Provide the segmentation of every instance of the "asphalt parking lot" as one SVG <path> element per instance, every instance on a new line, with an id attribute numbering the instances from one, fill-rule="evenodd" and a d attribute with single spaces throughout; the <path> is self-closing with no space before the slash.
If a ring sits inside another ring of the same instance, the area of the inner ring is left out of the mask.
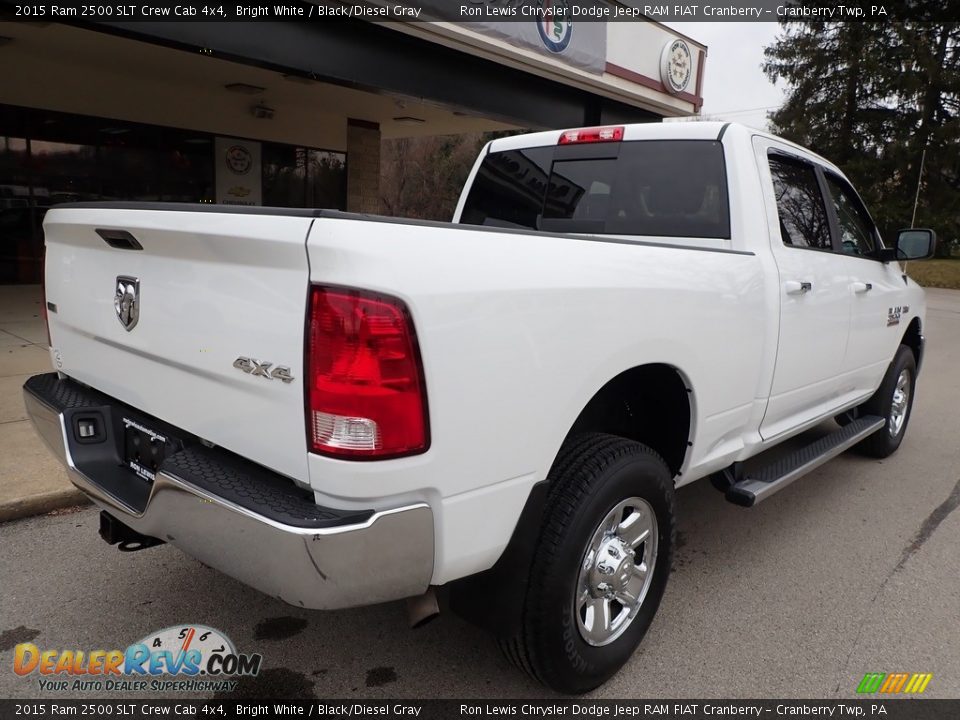
<path id="1" fill-rule="evenodd" d="M 679 491 L 680 545 L 661 610 L 641 648 L 623 671 L 592 695 L 598 698 L 651 697 L 851 698 L 865 672 L 933 672 L 925 697 L 960 697 L 960 444 L 960 292 L 930 291 L 927 329 L 928 350 L 908 435 L 900 451 L 883 462 L 845 454 L 751 511 L 730 505 L 705 481 Z M 485 634 L 449 613 L 418 631 L 408 631 L 403 603 L 328 613 L 304 611 L 269 598 L 203 566 L 168 545 L 124 555 L 97 537 L 97 511 L 86 509 L 0 524 L 0 698 L 41 697 L 35 678 L 21 678 L 12 672 L 13 646 L 28 640 L 50 649 L 121 649 L 154 630 L 182 623 L 200 623 L 224 630 L 241 651 L 263 653 L 265 671 L 237 687 L 236 697 L 401 698 L 460 697 L 550 697 L 548 693 L 512 669 Z"/>

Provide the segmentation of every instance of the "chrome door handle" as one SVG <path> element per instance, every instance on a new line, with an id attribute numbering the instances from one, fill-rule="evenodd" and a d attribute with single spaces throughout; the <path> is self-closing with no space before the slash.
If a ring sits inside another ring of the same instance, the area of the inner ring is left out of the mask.
<path id="1" fill-rule="evenodd" d="M 869 291 L 873 289 L 872 283 L 868 283 L 857 281 L 853 282 L 853 289 L 855 293 L 864 293 Z"/>
<path id="2" fill-rule="evenodd" d="M 812 290 L 812 283 L 804 281 L 786 281 L 784 284 L 785 292 L 791 295 L 804 294 Z"/>

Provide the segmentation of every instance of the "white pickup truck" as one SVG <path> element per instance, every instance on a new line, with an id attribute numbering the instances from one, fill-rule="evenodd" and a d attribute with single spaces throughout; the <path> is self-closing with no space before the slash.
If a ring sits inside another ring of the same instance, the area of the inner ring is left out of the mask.
<path id="1" fill-rule="evenodd" d="M 40 434 L 66 465 L 73 481 L 101 508 L 101 535 L 127 551 L 167 541 L 216 569 L 294 605 L 327 610 L 413 597 L 419 610 L 444 585 L 452 608 L 493 630 L 510 659 L 540 681 L 562 692 L 579 693 L 603 683 L 626 662 L 649 627 L 665 590 L 674 549 L 674 488 L 708 476 L 730 501 L 750 507 L 851 445 L 879 458 L 895 451 L 904 437 L 923 351 L 924 294 L 897 262 L 931 256 L 935 239 L 930 229 L 908 229 L 886 248 L 860 198 L 835 165 L 793 144 L 739 125 L 704 122 L 636 125 L 544 132 L 494 140 L 477 159 L 451 224 L 313 210 L 104 203 L 58 206 L 46 215 L 46 303 L 54 373 L 29 378 L 25 402 Z M 832 417 L 840 427 L 812 444 L 746 471 L 743 462 Z"/>

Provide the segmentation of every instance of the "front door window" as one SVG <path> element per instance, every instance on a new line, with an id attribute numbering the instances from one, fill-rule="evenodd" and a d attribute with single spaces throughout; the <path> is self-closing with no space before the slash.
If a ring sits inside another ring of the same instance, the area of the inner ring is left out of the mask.
<path id="1" fill-rule="evenodd" d="M 859 256 L 873 256 L 876 249 L 876 236 L 873 228 L 873 224 L 857 197 L 845 182 L 835 176 L 827 174 L 826 178 L 838 222 L 842 253 Z"/>

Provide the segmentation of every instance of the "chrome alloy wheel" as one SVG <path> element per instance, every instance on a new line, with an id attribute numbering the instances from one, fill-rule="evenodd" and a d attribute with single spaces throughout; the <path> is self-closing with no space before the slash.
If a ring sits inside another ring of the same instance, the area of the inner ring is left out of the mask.
<path id="1" fill-rule="evenodd" d="M 888 422 L 888 432 L 892 438 L 896 438 L 901 431 L 906 421 L 910 403 L 911 383 L 911 374 L 909 369 L 905 368 L 899 374 L 893 394 Z"/>
<path id="2" fill-rule="evenodd" d="M 574 610 L 581 638 L 591 646 L 604 646 L 614 641 L 624 633 L 636 616 L 652 583 L 657 556 L 658 536 L 656 515 L 648 502 L 638 497 L 631 497 L 620 502 L 610 510 L 594 532 L 583 557 L 575 591 Z"/>

